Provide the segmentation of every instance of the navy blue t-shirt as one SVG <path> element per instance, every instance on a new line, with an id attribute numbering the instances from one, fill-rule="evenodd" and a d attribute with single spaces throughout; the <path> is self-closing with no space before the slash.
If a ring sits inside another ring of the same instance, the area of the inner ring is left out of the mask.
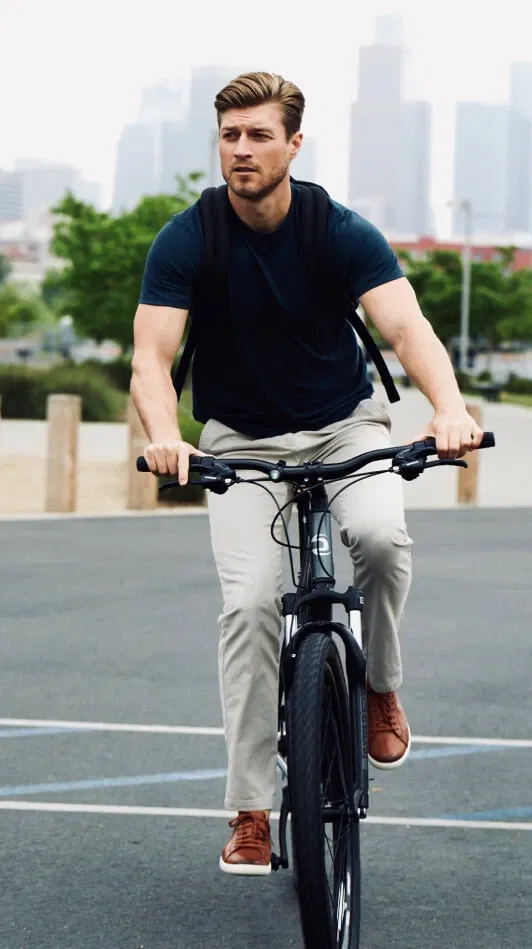
<path id="1" fill-rule="evenodd" d="M 192 367 L 193 410 L 195 418 L 204 423 L 211 417 L 250 437 L 267 437 L 283 433 L 318 429 L 348 416 L 362 399 L 370 397 L 373 392 L 362 353 L 351 325 L 335 312 L 327 313 L 317 300 L 310 276 L 298 251 L 295 230 L 295 207 L 300 194 L 297 185 L 292 183 L 292 200 L 289 213 L 275 232 L 255 232 L 235 215 L 229 267 L 229 309 L 221 304 L 219 312 L 209 313 L 198 343 Z M 205 315 L 192 309 L 193 291 L 203 252 L 203 237 L 199 207 L 197 203 L 171 219 L 156 236 L 147 257 L 139 303 L 192 310 L 192 319 L 205 319 Z M 330 246 L 337 269 L 349 280 L 355 300 L 370 289 L 404 276 L 394 252 L 378 229 L 354 212 L 333 201 L 329 221 Z"/>

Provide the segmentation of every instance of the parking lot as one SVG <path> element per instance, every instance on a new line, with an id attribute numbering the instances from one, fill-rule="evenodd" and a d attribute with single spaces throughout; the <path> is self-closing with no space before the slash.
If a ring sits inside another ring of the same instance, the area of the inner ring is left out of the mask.
<path id="1" fill-rule="evenodd" d="M 2 889 L 0 949 L 238 949 L 303 947 L 290 871 L 264 879 L 228 878 L 218 870 L 219 853 L 227 838 L 230 813 L 223 811 L 225 756 L 217 678 L 217 622 L 221 599 L 210 550 L 207 517 L 199 516 L 144 516 L 3 521 L 0 559 L 2 582 L 0 657 L 0 805 Z M 415 737 L 410 762 L 396 773 L 372 772 L 370 819 L 363 825 L 363 949 L 503 949 L 532 948 L 531 635 L 532 509 L 410 510 L 409 529 L 414 541 L 414 582 L 402 629 L 405 680 L 401 695 Z M 348 563 L 337 550 L 339 586 L 349 583 Z"/>

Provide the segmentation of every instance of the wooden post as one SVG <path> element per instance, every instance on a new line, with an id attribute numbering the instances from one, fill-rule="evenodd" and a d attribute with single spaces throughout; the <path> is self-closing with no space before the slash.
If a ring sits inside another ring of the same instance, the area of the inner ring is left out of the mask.
<path id="1" fill-rule="evenodd" d="M 457 499 L 459 504 L 469 504 L 473 505 L 477 503 L 478 493 L 479 459 L 479 452 L 476 451 L 465 454 L 464 459 L 468 465 L 468 469 L 458 468 L 458 494 Z M 467 411 L 482 428 L 482 407 L 478 404 L 467 404 Z"/>
<path id="2" fill-rule="evenodd" d="M 158 506 L 158 478 L 148 473 L 144 473 L 136 471 L 136 459 L 143 454 L 149 440 L 135 406 L 130 395 L 127 415 L 129 439 L 127 495 L 127 509 L 139 510 L 154 509 Z"/>
<path id="3" fill-rule="evenodd" d="M 82 399 L 79 395 L 51 394 L 47 400 L 48 440 L 47 447 L 46 501 L 45 505 L 46 511 L 63 513 L 76 511 L 77 498 L 79 425 L 81 418 Z"/>

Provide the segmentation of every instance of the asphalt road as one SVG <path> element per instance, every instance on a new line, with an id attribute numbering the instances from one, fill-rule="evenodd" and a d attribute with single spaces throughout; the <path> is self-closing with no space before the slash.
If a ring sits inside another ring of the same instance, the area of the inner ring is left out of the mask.
<path id="1" fill-rule="evenodd" d="M 38 729 L 13 723 L 17 719 L 220 727 L 216 646 L 220 596 L 210 550 L 206 517 L 155 517 L 3 522 L 1 555 L 0 718 L 0 770 L 0 949 L 256 949 L 303 948 L 290 872 L 259 880 L 226 878 L 218 869 L 218 857 L 228 833 L 225 817 L 36 810 L 42 803 L 221 810 L 223 806 L 225 751 L 220 735 Z M 410 763 L 394 775 L 372 772 L 371 816 L 398 818 L 399 826 L 363 825 L 363 949 L 515 949 L 532 949 L 532 832 L 498 827 L 498 822 L 532 822 L 531 748 L 449 744 L 415 743 Z M 409 530 L 414 539 L 414 582 L 402 630 L 405 683 L 401 693 L 414 735 L 498 739 L 531 739 L 531 636 L 532 509 L 409 512 Z M 412 827 L 409 818 L 488 819 L 490 827 Z M 347 563 L 336 553 L 340 585 L 348 582 Z M 4 810 L 7 801 L 26 803 L 28 810 Z"/>

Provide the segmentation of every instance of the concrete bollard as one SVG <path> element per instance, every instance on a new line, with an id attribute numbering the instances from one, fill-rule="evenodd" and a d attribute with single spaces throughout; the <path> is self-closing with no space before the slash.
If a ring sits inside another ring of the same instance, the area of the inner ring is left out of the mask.
<path id="1" fill-rule="evenodd" d="M 78 447 L 82 400 L 79 395 L 53 394 L 47 398 L 47 419 L 48 423 L 45 509 L 49 512 L 66 513 L 76 511 L 78 472 Z"/>
<path id="2" fill-rule="evenodd" d="M 127 482 L 127 508 L 134 510 L 144 510 L 155 509 L 158 504 L 158 478 L 147 473 L 137 472 L 136 467 L 136 459 L 143 454 L 149 440 L 135 406 L 130 395 L 127 414 L 129 443 Z"/>
<path id="3" fill-rule="evenodd" d="M 468 465 L 468 469 L 458 468 L 457 491 L 457 499 L 459 504 L 463 504 L 476 505 L 478 498 L 479 456 L 479 452 L 475 451 L 467 454 L 464 458 Z M 474 418 L 478 425 L 482 427 L 482 407 L 478 404 L 467 404 L 467 411 Z"/>

